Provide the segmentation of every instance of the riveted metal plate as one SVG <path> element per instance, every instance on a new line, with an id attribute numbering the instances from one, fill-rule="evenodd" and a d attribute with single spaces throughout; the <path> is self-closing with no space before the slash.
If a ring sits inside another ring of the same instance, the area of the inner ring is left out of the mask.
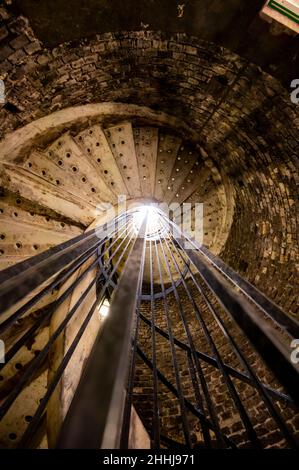
<path id="1" fill-rule="evenodd" d="M 155 196 L 159 201 L 163 201 L 164 194 L 176 160 L 179 149 L 181 145 L 181 139 L 175 136 L 159 132 L 159 138 L 156 169 L 155 192 Z"/>
<path id="2" fill-rule="evenodd" d="M 118 195 L 127 194 L 127 189 L 122 176 L 109 145 L 104 132 L 99 125 L 95 125 L 79 133 L 74 139 L 86 156 L 87 154 L 96 171 L 96 174 L 99 174 L 102 180 L 104 180 L 106 184 L 110 189 L 113 194 L 111 199 L 116 202 L 116 198 Z"/>
<path id="3" fill-rule="evenodd" d="M 154 197 L 155 178 L 156 168 L 157 151 L 158 141 L 158 128 L 143 127 L 141 128 L 134 128 L 133 131 L 135 147 L 141 183 L 142 197 Z"/>
<path id="4" fill-rule="evenodd" d="M 49 160 L 54 163 L 56 167 L 60 168 L 63 171 L 65 184 L 70 186 L 69 190 L 74 189 L 76 194 L 78 194 L 78 187 L 80 187 L 80 193 L 84 194 L 84 197 L 88 197 L 87 201 L 98 203 L 111 200 L 113 198 L 113 194 L 101 177 L 94 165 L 93 160 L 86 155 L 78 146 L 72 137 L 67 133 L 62 136 L 58 139 L 49 147 L 45 153 Z"/>
<path id="5" fill-rule="evenodd" d="M 105 129 L 105 135 L 108 141 L 116 162 L 121 173 L 127 189 L 127 191 L 131 197 L 141 197 L 142 195 L 139 174 L 134 142 L 132 127 L 131 123 L 123 122 L 118 125 Z"/>

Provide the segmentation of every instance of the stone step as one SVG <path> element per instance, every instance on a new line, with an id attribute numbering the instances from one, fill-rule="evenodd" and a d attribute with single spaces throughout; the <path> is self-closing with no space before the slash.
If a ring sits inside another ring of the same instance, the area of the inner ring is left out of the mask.
<path id="1" fill-rule="evenodd" d="M 146 198 L 153 198 L 154 196 L 157 154 L 158 140 L 158 129 L 150 127 L 135 127 L 133 130 L 134 139 L 140 179 L 141 185 L 142 196 Z"/>
<path id="2" fill-rule="evenodd" d="M 155 190 L 154 195 L 157 200 L 163 201 L 164 194 L 167 189 L 168 182 L 175 164 L 175 163 L 182 141 L 179 137 L 160 131 L 159 134 L 159 139 L 157 153 L 156 175 L 155 182 Z"/>
<path id="3" fill-rule="evenodd" d="M 85 153 L 77 144 L 70 134 L 66 133 L 49 146 L 46 152 L 47 157 L 59 168 L 63 171 L 63 183 L 71 188 L 71 186 L 78 195 L 78 190 L 82 193 L 81 197 L 86 198 L 90 203 L 99 204 L 104 201 L 108 203 L 114 196 L 111 190 L 102 178 L 98 168 L 93 159 L 89 157 L 88 151 Z"/>
<path id="4" fill-rule="evenodd" d="M 26 199 L 54 211 L 63 216 L 83 225 L 88 226 L 95 218 L 97 211 L 96 205 L 91 204 L 80 197 L 52 183 L 20 166 L 3 163 L 0 179 L 1 185 L 13 193 L 17 194 Z"/>
<path id="5" fill-rule="evenodd" d="M 111 194 L 111 201 L 116 202 L 117 200 L 117 196 L 121 194 L 127 194 L 127 189 L 122 176 L 103 130 L 99 125 L 93 125 L 78 134 L 74 139 L 78 146 L 86 156 L 88 154 L 89 159 L 96 171 L 96 172 L 105 183 Z"/>
<path id="6" fill-rule="evenodd" d="M 132 126 L 130 122 L 123 122 L 117 125 L 108 128 L 104 131 L 111 150 L 120 172 L 130 197 L 134 198 L 138 198 L 142 196 L 138 167 L 137 158 L 135 150 L 135 146 Z"/>

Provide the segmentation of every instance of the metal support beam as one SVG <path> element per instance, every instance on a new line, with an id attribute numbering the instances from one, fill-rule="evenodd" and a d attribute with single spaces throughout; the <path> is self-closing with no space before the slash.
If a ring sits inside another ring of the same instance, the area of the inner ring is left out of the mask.
<path id="1" fill-rule="evenodd" d="M 145 230 L 147 221 L 145 220 L 140 229 L 140 236 L 136 238 L 125 265 L 118 287 L 113 296 L 109 316 L 106 321 L 96 340 L 89 359 L 64 422 L 57 448 L 106 448 L 111 449 L 119 447 L 121 425 L 125 398 L 124 391 L 128 368 L 128 355 L 131 339 L 131 331 L 133 318 L 136 307 L 138 288 L 141 281 L 140 276 L 142 265 L 144 261 Z"/>

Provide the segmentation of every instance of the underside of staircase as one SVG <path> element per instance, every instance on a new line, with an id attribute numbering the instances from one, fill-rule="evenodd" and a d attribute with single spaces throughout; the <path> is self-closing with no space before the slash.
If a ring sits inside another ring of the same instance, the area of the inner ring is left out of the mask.
<path id="1" fill-rule="evenodd" d="M 299 439 L 298 392 L 299 383 L 297 275 L 298 263 L 298 101 L 295 74 L 298 63 L 298 9 L 293 2 L 258 0 L 254 6 L 242 1 L 150 2 L 64 1 L 4 0 L 0 5 L 0 448 L 168 449 L 179 452 L 212 448 L 297 448 Z"/>
<path id="2" fill-rule="evenodd" d="M 215 169 L 211 173 L 208 160 L 203 151 L 167 129 L 147 126 L 139 127 L 128 122 L 120 122 L 112 126 L 93 125 L 74 135 L 70 132 L 65 133 L 44 148 L 35 149 L 25 158 L 19 157 L 15 163 L 1 162 L 1 213 L 0 268 L 5 268 L 77 235 L 83 231 L 100 215 L 106 211 L 105 203 L 117 205 L 119 196 L 126 196 L 127 200 L 139 200 L 180 204 L 201 201 L 205 206 L 205 226 L 204 243 L 218 253 L 222 247 L 228 234 L 231 215 L 227 215 L 226 189 Z"/>

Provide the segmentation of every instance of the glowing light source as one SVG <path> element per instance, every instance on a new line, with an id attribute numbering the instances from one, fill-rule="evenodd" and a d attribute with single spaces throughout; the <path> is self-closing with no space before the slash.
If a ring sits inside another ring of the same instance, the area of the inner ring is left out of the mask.
<path id="1" fill-rule="evenodd" d="M 165 227 L 165 223 L 157 209 L 153 206 L 147 205 L 149 206 L 141 206 L 134 210 L 133 215 L 133 224 L 134 230 L 137 235 L 143 222 L 146 215 L 148 219 L 147 224 L 147 233 L 146 237 L 150 240 L 154 240 L 159 239 L 160 235 L 165 233 L 166 228 Z"/>
<path id="2" fill-rule="evenodd" d="M 103 319 L 107 317 L 109 313 L 110 305 L 107 299 L 105 299 L 101 305 L 99 307 L 99 311 L 100 319 L 101 317 Z"/>

